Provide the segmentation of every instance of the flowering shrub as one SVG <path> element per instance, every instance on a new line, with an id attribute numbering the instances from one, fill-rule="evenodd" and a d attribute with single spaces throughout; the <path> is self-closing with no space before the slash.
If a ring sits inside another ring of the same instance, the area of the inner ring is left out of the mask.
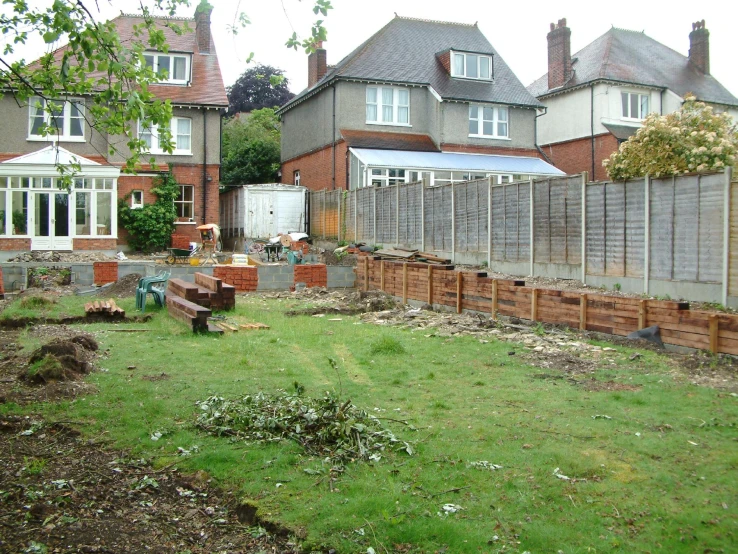
<path id="1" fill-rule="evenodd" d="M 711 107 L 699 102 L 692 96 L 687 96 L 680 110 L 663 116 L 653 113 L 649 115 L 635 135 L 620 145 L 619 150 L 602 162 L 612 180 L 623 180 L 648 175 L 655 177 L 696 172 L 721 170 L 727 166 L 734 166 L 738 152 L 738 130 L 728 113 L 715 114 Z"/>

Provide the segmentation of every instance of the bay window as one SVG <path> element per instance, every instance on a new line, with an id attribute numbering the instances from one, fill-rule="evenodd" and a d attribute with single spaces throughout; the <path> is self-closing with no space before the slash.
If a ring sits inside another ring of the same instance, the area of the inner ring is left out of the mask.
<path id="1" fill-rule="evenodd" d="M 473 137 L 496 138 L 500 138 L 505 139 L 509 138 L 509 132 L 508 109 L 505 107 L 498 107 L 477 105 L 471 104 L 469 107 L 469 136 Z"/>
<path id="2" fill-rule="evenodd" d="M 398 87 L 385 87 L 369 86 L 366 90 L 366 122 L 372 124 L 384 124 L 409 126 L 409 89 Z"/>
<path id="3" fill-rule="evenodd" d="M 645 119 L 649 112 L 649 105 L 650 95 L 628 92 L 621 92 L 622 112 L 622 117 L 625 119 L 634 119 L 641 120 Z"/>
<path id="4" fill-rule="evenodd" d="M 38 97 L 32 97 L 29 102 L 29 127 L 28 140 L 37 140 L 84 141 L 84 101 L 80 99 L 51 101 Z"/>

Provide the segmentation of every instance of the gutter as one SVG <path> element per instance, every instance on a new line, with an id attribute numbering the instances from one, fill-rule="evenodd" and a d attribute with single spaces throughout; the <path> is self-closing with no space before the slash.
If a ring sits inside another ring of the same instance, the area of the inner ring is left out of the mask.
<path id="1" fill-rule="evenodd" d="M 203 193 L 203 200 L 202 219 L 203 225 L 207 223 L 206 219 L 207 199 L 207 184 L 208 186 L 207 175 L 207 110 L 203 110 L 203 164 L 202 171 Z"/>
<path id="2" fill-rule="evenodd" d="M 590 96 L 590 109 L 591 139 L 591 174 L 590 181 L 596 180 L 595 171 L 595 146 L 594 123 L 594 109 L 593 105 L 594 99 L 594 82 L 590 86 L 591 95 Z"/>

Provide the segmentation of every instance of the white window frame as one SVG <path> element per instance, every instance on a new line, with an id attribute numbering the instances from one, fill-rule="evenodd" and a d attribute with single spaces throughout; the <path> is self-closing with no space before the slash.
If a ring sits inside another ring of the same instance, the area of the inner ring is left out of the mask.
<path id="1" fill-rule="evenodd" d="M 293 173 L 293 184 L 296 186 L 300 186 L 301 180 L 300 170 L 295 170 Z"/>
<path id="2" fill-rule="evenodd" d="M 473 133 L 469 132 L 468 136 L 472 138 L 481 138 L 501 140 L 510 140 L 510 110 L 504 106 L 495 106 L 476 104 L 469 104 L 468 117 L 469 122 L 476 121 L 478 133 Z M 484 121 L 492 123 L 493 134 L 484 134 Z M 484 109 L 493 110 L 493 119 L 484 119 Z M 506 124 L 507 135 L 498 134 L 500 123 Z M 475 107 L 477 111 L 477 118 L 472 117 L 472 112 Z M 500 113 L 505 113 L 505 119 L 500 119 Z"/>
<path id="3" fill-rule="evenodd" d="M 636 121 L 643 121 L 651 110 L 651 101 L 650 94 L 634 91 L 626 90 L 622 90 L 620 103 L 621 105 L 621 114 L 623 120 Z M 639 117 L 634 118 L 630 116 L 633 100 L 635 96 L 638 106 Z M 642 98 L 646 97 L 648 104 L 646 109 L 646 113 L 641 113 Z M 627 95 L 628 100 L 627 109 L 627 114 L 623 113 L 623 95 Z"/>
<path id="4" fill-rule="evenodd" d="M 189 54 L 179 53 L 165 53 L 148 51 L 143 53 L 144 59 L 144 63 L 146 63 L 145 58 L 149 57 L 153 58 L 153 62 L 152 69 L 157 75 L 159 72 L 160 59 L 168 58 L 170 70 L 168 70 L 166 78 L 157 82 L 160 84 L 187 85 L 191 80 L 191 57 Z M 173 73 L 175 58 L 184 58 L 185 62 L 185 79 L 175 79 Z"/>
<path id="5" fill-rule="evenodd" d="M 51 103 L 62 106 L 62 128 L 58 129 L 58 133 L 53 132 L 47 135 L 33 134 L 33 129 L 34 121 L 37 116 L 36 110 L 40 107 L 43 111 L 43 116 L 44 124 L 49 125 L 52 118 L 44 99 L 36 96 L 29 98 L 28 125 L 28 141 L 53 141 L 76 142 L 85 142 L 85 129 L 86 125 L 85 114 L 85 103 L 83 98 L 72 98 L 64 100 L 50 100 Z M 82 135 L 71 135 L 71 121 L 72 117 L 71 112 L 72 104 L 76 105 L 79 115 L 74 118 L 80 120 Z"/>
<path id="6" fill-rule="evenodd" d="M 458 78 L 476 80 L 489 81 L 493 80 L 493 57 L 494 56 L 471 52 L 466 52 L 450 51 L 450 57 L 451 77 Z M 476 66 L 476 77 L 468 75 L 469 64 L 468 59 L 469 56 L 473 56 L 477 57 Z M 464 70 L 460 74 L 456 69 L 456 56 L 463 56 L 464 64 Z M 488 60 L 488 77 L 481 77 L 482 58 Z"/>
<path id="7" fill-rule="evenodd" d="M 173 202 L 176 208 L 181 205 L 191 204 L 191 216 L 183 216 L 177 215 L 177 218 L 188 218 L 191 220 L 193 220 L 195 216 L 195 189 L 194 185 L 184 184 L 179 184 L 180 189 L 180 193 L 176 199 Z M 179 200 L 180 197 L 184 198 L 185 187 L 191 188 L 192 192 L 192 200 Z"/>
<path id="8" fill-rule="evenodd" d="M 175 147 L 172 154 L 165 152 L 160 146 L 158 136 L 158 125 L 152 125 L 150 129 L 151 139 L 151 146 L 146 151 L 152 154 L 177 155 L 192 155 L 192 119 L 184 117 L 175 117 L 171 118 L 170 126 L 172 137 Z M 178 138 L 177 129 L 179 120 L 185 120 L 189 121 L 189 134 L 181 134 L 182 137 L 186 136 L 189 137 L 190 145 L 189 149 L 184 149 L 178 148 Z M 139 120 L 138 125 L 138 138 L 142 139 L 143 129 Z"/>
<path id="9" fill-rule="evenodd" d="M 375 106 L 376 114 L 376 119 L 370 121 L 368 108 L 366 111 L 366 123 L 370 125 L 386 125 L 395 126 L 412 127 L 410 120 L 410 88 L 406 87 L 395 87 L 370 85 L 366 87 L 366 106 Z M 383 91 L 388 91 L 392 90 L 392 120 L 388 121 L 384 119 L 384 106 L 389 106 L 389 104 L 383 104 Z M 369 100 L 369 90 L 376 90 L 376 102 L 370 102 Z M 403 104 L 400 103 L 400 97 L 402 92 L 407 93 L 407 103 Z M 401 110 L 405 110 L 407 122 L 400 122 Z"/>
<path id="10" fill-rule="evenodd" d="M 136 189 L 131 191 L 131 209 L 138 209 L 143 208 L 144 204 L 144 191 L 140 189 Z"/>

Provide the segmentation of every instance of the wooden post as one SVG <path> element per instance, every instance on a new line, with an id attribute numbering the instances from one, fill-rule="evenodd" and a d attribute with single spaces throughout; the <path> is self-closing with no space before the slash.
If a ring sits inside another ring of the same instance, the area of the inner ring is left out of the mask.
<path id="1" fill-rule="evenodd" d="M 638 330 L 646 328 L 647 314 L 647 300 L 640 300 L 639 304 L 638 315 Z"/>
<path id="2" fill-rule="evenodd" d="M 538 320 L 538 289 L 534 288 L 531 292 L 531 320 L 535 322 Z"/>
<path id="3" fill-rule="evenodd" d="M 364 256 L 364 273 L 365 271 L 364 280 L 364 290 L 367 291 L 369 290 L 369 261 L 368 256 Z"/>
<path id="4" fill-rule="evenodd" d="M 457 274 L 457 304 L 456 308 L 458 314 L 462 313 L 462 299 L 463 279 L 463 275 L 460 270 Z"/>
<path id="5" fill-rule="evenodd" d="M 385 262 L 383 259 L 380 263 L 380 289 L 385 292 Z"/>
<path id="6" fill-rule="evenodd" d="M 586 330 L 587 324 L 587 317 L 588 295 L 586 294 L 580 294 L 580 319 L 579 330 Z"/>
<path id="7" fill-rule="evenodd" d="M 429 263 L 428 268 L 428 294 L 427 303 L 432 306 L 433 304 L 433 265 Z"/>
<path id="8" fill-rule="evenodd" d="M 492 309 L 491 307 L 492 314 L 492 318 L 496 320 L 497 319 L 498 305 L 498 283 L 497 279 L 492 279 Z"/>
<path id="9" fill-rule="evenodd" d="M 715 354 L 718 354 L 719 324 L 718 315 L 714 314 L 709 317 L 709 337 L 710 351 Z"/>
<path id="10" fill-rule="evenodd" d="M 403 305 L 407 304 L 408 288 L 408 265 L 406 261 L 403 265 L 403 282 L 402 297 L 402 301 Z"/>

